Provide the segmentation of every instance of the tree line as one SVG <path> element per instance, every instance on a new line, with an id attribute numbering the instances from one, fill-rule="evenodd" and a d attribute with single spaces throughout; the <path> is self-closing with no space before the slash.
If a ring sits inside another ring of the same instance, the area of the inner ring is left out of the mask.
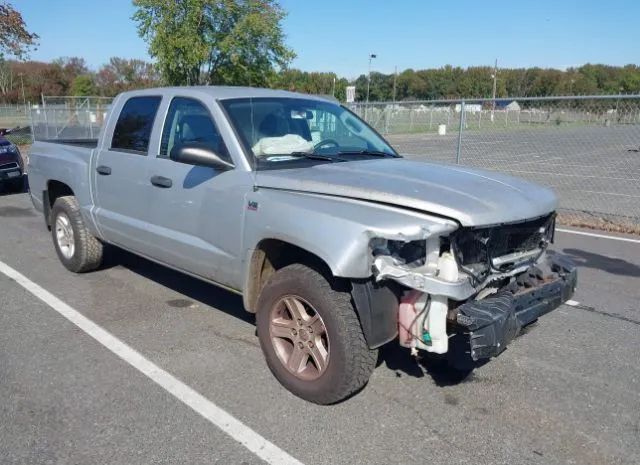
<path id="1" fill-rule="evenodd" d="M 591 95 L 629 93 L 640 93 L 640 67 L 632 64 L 624 66 L 611 66 L 599 64 L 588 64 L 564 70 L 535 68 L 498 69 L 496 77 L 496 97 L 534 97 L 568 95 Z M 371 72 L 370 101 L 389 101 L 394 99 L 394 86 L 397 101 L 409 100 L 454 99 L 463 98 L 492 98 L 494 67 L 472 67 L 464 68 L 447 65 L 441 68 L 420 70 L 407 69 L 397 75 Z M 367 76 L 361 75 L 355 80 L 357 100 L 366 100 Z"/>
<path id="2" fill-rule="evenodd" d="M 165 85 L 162 74 L 154 64 L 142 60 L 113 57 L 96 71 L 91 71 L 82 57 L 59 58 L 49 63 L 34 61 L 0 61 L 0 99 L 6 103 L 20 103 L 24 101 L 37 103 L 43 95 L 77 96 L 96 95 L 112 97 L 123 91 Z M 564 70 L 535 68 L 517 69 L 498 69 L 496 97 L 615 94 L 620 93 L 640 93 L 640 67 L 636 65 L 616 66 L 587 64 L 583 66 Z M 409 69 L 396 75 L 371 72 L 370 101 L 391 101 L 394 97 L 398 101 L 465 98 L 491 98 L 493 67 L 460 67 L 446 66 L 438 69 L 413 70 Z M 367 74 L 351 80 L 329 72 L 310 72 L 293 69 L 285 69 L 275 73 L 264 83 L 268 87 L 313 94 L 332 95 L 344 101 L 347 86 L 356 85 L 356 100 L 366 100 Z"/>

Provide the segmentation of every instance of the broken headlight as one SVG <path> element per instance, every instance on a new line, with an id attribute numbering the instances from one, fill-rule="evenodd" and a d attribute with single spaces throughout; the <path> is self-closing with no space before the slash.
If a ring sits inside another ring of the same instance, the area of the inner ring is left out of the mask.
<path id="1" fill-rule="evenodd" d="M 420 266 L 424 264 L 426 259 L 426 240 L 421 240 L 411 241 L 389 240 L 382 238 L 376 238 L 371 241 L 371 247 L 373 256 L 386 255 L 391 256 L 397 264 L 410 264 L 413 266 Z"/>

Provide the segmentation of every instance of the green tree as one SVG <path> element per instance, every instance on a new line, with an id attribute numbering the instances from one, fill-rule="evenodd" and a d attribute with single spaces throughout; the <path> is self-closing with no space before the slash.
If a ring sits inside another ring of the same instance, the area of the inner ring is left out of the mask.
<path id="1" fill-rule="evenodd" d="M 76 77 L 73 81 L 70 89 L 73 96 L 90 96 L 96 94 L 96 88 L 93 77 L 88 74 L 84 74 Z"/>
<path id="2" fill-rule="evenodd" d="M 286 14 L 276 0 L 133 0 L 136 11 L 133 18 L 138 24 L 138 34 L 148 42 L 150 55 L 156 59 L 163 79 L 171 85 L 220 84 L 267 86 L 273 83 L 278 70 L 285 69 L 296 55 L 285 45 L 281 22 Z"/>
<path id="3" fill-rule="evenodd" d="M 0 3 L 0 58 L 4 58 L 5 54 L 11 55 L 21 60 L 27 56 L 29 51 L 37 45 L 38 35 L 28 31 L 21 14 L 9 3 L 4 1 Z"/>

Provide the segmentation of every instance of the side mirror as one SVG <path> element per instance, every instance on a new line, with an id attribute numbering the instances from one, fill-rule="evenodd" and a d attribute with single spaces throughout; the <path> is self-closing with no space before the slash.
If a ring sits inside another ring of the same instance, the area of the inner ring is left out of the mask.
<path id="1" fill-rule="evenodd" d="M 195 143 L 177 145 L 173 147 L 170 153 L 170 159 L 177 162 L 182 163 L 199 166 L 205 166 L 225 170 L 232 169 L 234 168 L 234 164 L 222 158 L 210 148 L 203 144 Z"/>

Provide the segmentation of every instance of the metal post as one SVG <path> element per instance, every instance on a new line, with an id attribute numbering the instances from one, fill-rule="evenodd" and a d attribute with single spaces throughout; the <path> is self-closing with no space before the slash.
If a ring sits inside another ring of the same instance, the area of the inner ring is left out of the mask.
<path id="1" fill-rule="evenodd" d="M 457 148 L 456 157 L 456 164 L 459 164 L 460 160 L 461 148 L 462 140 L 462 136 L 464 124 L 465 112 L 465 104 L 464 99 L 462 102 L 461 100 L 460 113 L 460 124 L 459 131 Z"/>
<path id="2" fill-rule="evenodd" d="M 49 139 L 49 128 L 47 112 L 45 99 L 43 94 L 41 92 L 41 98 L 44 116 L 45 124 L 45 128 L 46 138 Z"/>
<path id="3" fill-rule="evenodd" d="M 493 76 L 493 82 L 492 103 L 491 118 L 491 122 L 494 122 L 494 116 L 496 104 L 496 100 L 497 80 L 497 67 L 498 61 L 496 58 L 495 62 Z"/>
<path id="4" fill-rule="evenodd" d="M 29 103 L 29 122 L 31 130 L 31 133 L 32 143 L 35 143 L 35 128 L 33 120 L 33 115 L 32 111 L 33 111 L 31 103 Z"/>
<path id="5" fill-rule="evenodd" d="M 397 67 L 396 65 L 394 73 L 393 90 L 393 104 L 395 108 L 396 99 L 396 95 L 397 77 Z"/>
<path id="6" fill-rule="evenodd" d="M 383 109 L 383 111 L 385 115 L 385 128 L 384 133 L 387 134 L 389 133 L 389 123 L 390 115 L 392 110 L 390 110 L 387 108 L 388 109 Z"/>
<path id="7" fill-rule="evenodd" d="M 377 58 L 377 54 L 370 54 L 369 57 L 368 75 L 367 82 L 366 106 L 365 109 L 365 121 L 367 121 L 369 103 L 370 93 L 371 71 L 371 65 L 372 59 Z"/>

